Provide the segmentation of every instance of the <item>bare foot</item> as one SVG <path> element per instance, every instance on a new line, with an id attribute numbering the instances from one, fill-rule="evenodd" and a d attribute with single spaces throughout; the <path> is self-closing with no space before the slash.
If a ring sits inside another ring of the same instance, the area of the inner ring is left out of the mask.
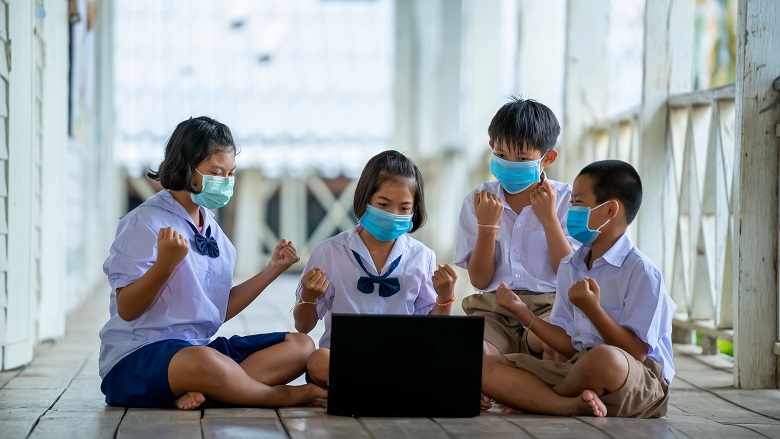
<path id="1" fill-rule="evenodd" d="M 492 402 L 493 402 L 490 398 L 483 394 L 481 394 L 480 405 L 481 410 L 486 411 L 484 410 L 488 410 L 493 407 L 492 406 Z"/>
<path id="2" fill-rule="evenodd" d="M 605 405 L 596 394 L 596 393 L 590 390 L 584 390 L 581 395 L 582 400 L 587 403 L 588 406 L 593 415 L 597 417 L 605 417 L 607 414 L 607 410 Z"/>
<path id="3" fill-rule="evenodd" d="M 298 404 L 312 404 L 316 406 L 325 407 L 327 403 L 327 399 L 328 391 L 314 384 L 306 384 L 302 386 L 294 386 L 290 388 L 298 388 L 304 393 L 301 395 L 302 399 Z"/>
<path id="4" fill-rule="evenodd" d="M 177 399 L 174 404 L 178 408 L 182 410 L 192 410 L 198 407 L 205 402 L 206 399 L 202 392 L 187 392 Z"/>
<path id="5" fill-rule="evenodd" d="M 514 413 L 519 412 L 513 408 L 503 404 L 499 403 L 496 404 L 501 412 L 502 413 L 508 414 L 510 413 Z"/>

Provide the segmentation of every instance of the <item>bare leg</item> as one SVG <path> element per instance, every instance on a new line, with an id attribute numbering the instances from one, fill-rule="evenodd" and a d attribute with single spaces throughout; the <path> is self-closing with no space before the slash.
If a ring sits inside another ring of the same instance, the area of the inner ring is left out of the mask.
<path id="1" fill-rule="evenodd" d="M 559 384 L 553 387 L 554 392 L 564 396 L 572 396 L 579 395 L 586 389 L 594 392 L 598 396 L 618 391 L 623 385 L 628 377 L 629 364 L 625 355 L 616 348 L 608 345 L 600 345 L 587 352 L 575 363 L 570 372 Z"/>
<path id="2" fill-rule="evenodd" d="M 307 369 L 310 376 L 315 383 L 320 387 L 328 389 L 329 377 L 330 349 L 326 348 L 320 348 L 313 352 L 307 361 Z"/>
<path id="3" fill-rule="evenodd" d="M 257 381 L 247 374 L 241 366 L 230 358 L 209 347 L 201 346 L 186 347 L 176 353 L 169 364 L 168 373 L 169 384 L 174 394 L 184 396 L 177 401 L 177 406 L 187 409 L 199 407 L 197 392 L 216 400 L 232 404 L 261 407 L 277 407 L 316 403 L 322 404 L 326 402 L 328 392 L 313 385 L 295 386 L 276 385 L 270 386 Z"/>
<path id="4" fill-rule="evenodd" d="M 532 374 L 516 367 L 514 363 L 504 357 L 494 356 L 483 356 L 483 369 L 482 390 L 485 395 L 504 405 L 524 411 L 546 414 L 567 416 L 576 415 L 583 415 L 606 416 L 606 408 L 595 393 L 585 389 L 580 396 L 572 397 L 561 396 Z"/>
<path id="5" fill-rule="evenodd" d="M 308 335 L 300 333 L 288 333 L 282 342 L 251 354 L 239 364 L 250 377 L 262 383 L 270 385 L 286 384 L 298 377 L 305 372 L 307 360 L 315 348 L 314 343 Z"/>

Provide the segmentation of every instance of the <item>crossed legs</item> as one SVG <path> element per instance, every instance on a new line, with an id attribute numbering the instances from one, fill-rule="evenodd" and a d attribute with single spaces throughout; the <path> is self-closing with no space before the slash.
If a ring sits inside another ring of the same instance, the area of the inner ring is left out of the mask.
<path id="1" fill-rule="evenodd" d="M 286 335 L 284 341 L 250 355 L 240 363 L 236 362 L 214 349 L 204 346 L 187 347 L 176 353 L 171 360 L 168 370 L 168 380 L 173 393 L 180 396 L 175 405 L 181 409 L 194 409 L 204 402 L 206 396 L 216 400 L 233 404 L 262 407 L 290 406 L 311 403 L 325 403 L 328 392 L 313 385 L 295 386 L 284 385 L 304 372 L 307 360 L 314 348 L 312 340 L 305 334 L 290 333 Z"/>
<path id="2" fill-rule="evenodd" d="M 586 353 L 574 364 L 569 372 L 559 383 L 550 387 L 533 374 L 517 367 L 515 363 L 503 356 L 483 356 L 482 390 L 485 395 L 501 404 L 523 411 L 553 415 L 583 415 L 606 416 L 607 412 L 606 407 L 599 397 L 606 394 L 615 392 L 621 388 L 628 377 L 629 366 L 626 357 L 614 347 L 604 345 L 593 348 Z"/>

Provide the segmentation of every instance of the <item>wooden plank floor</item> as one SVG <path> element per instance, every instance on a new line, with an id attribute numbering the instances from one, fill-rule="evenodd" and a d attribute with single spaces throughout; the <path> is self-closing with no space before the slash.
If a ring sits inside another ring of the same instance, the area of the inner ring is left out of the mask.
<path id="1" fill-rule="evenodd" d="M 400 418 L 356 418 L 328 416 L 321 408 L 290 408 L 277 410 L 246 408 L 212 408 L 201 411 L 126 409 L 106 406 L 99 388 L 100 382 L 97 371 L 98 331 L 107 316 L 107 294 L 96 295 L 68 318 L 68 336 L 56 343 L 47 343 L 40 347 L 32 364 L 22 369 L 0 373 L 0 438 L 140 438 L 144 439 L 185 437 L 222 438 L 453 438 L 491 437 L 536 438 L 691 438 L 780 438 L 780 390 L 745 391 L 733 389 L 730 363 L 717 357 L 694 357 L 697 348 L 690 346 L 675 346 L 677 374 L 672 386 L 671 405 L 667 417 L 655 420 L 571 418 L 518 414 L 505 415 L 493 409 L 475 418 L 456 419 Z M 290 309 L 297 277 L 285 276 L 279 280 L 248 309 L 223 327 L 220 335 L 293 330 Z M 314 332 L 313 337 L 318 340 L 320 332 Z"/>

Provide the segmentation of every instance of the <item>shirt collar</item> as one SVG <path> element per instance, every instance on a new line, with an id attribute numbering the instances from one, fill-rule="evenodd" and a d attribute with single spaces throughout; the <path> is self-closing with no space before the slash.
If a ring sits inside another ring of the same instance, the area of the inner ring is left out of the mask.
<path id="1" fill-rule="evenodd" d="M 374 268 L 379 274 L 379 270 L 374 267 L 374 263 L 366 246 L 359 234 L 362 226 L 358 225 L 342 234 L 337 237 L 337 241 L 357 253 Z M 384 273 L 386 267 L 411 247 L 411 242 L 408 234 L 404 234 L 395 240 L 393 247 L 381 272 Z"/>
<path id="2" fill-rule="evenodd" d="M 146 201 L 145 204 L 163 209 L 174 214 L 191 223 L 192 219 L 186 210 L 173 196 L 169 191 L 164 189 L 160 191 Z M 214 218 L 214 213 L 207 209 L 201 206 L 199 206 L 200 213 L 204 220 L 204 228 L 210 220 Z"/>
<path id="3" fill-rule="evenodd" d="M 634 246 L 625 232 L 615 243 L 600 259 L 616 267 L 621 267 L 626 258 Z M 586 272 L 588 269 L 585 263 L 585 258 L 591 250 L 590 246 L 583 245 L 570 257 L 571 264 L 580 271 Z"/>

